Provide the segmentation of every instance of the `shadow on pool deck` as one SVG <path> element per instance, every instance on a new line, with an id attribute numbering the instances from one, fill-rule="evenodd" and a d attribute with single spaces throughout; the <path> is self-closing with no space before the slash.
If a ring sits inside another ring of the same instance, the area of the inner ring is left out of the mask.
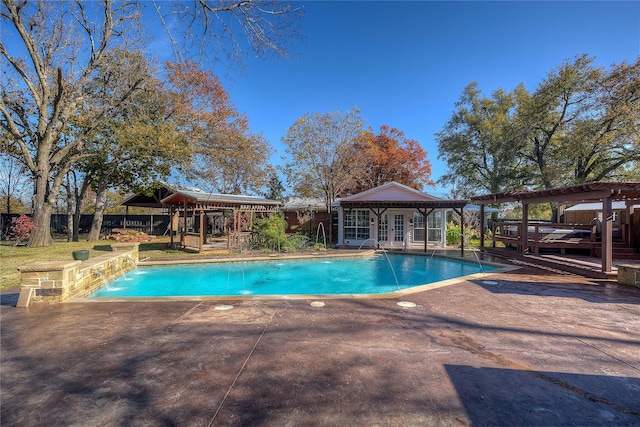
<path id="1" fill-rule="evenodd" d="M 98 303 L 74 302 L 41 308 L 19 309 L 4 305 L 0 307 L 1 333 L 1 416 L 3 426 L 122 425 L 213 425 L 217 426 L 348 425 L 366 426 L 463 425 L 639 425 L 640 415 L 640 290 L 529 269 L 492 274 L 488 279 L 498 284 L 466 282 L 407 296 L 417 307 L 401 308 L 395 300 L 326 300 L 323 309 L 310 306 L 311 300 L 237 300 L 232 310 L 220 311 L 214 301 L 179 301 Z"/>

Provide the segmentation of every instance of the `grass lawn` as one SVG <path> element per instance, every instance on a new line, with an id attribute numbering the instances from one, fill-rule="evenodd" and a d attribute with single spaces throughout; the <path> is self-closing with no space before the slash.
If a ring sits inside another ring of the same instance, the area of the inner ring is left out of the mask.
<path id="1" fill-rule="evenodd" d="M 73 260 L 72 251 L 90 249 L 90 257 L 94 257 L 102 253 L 111 251 L 111 245 L 116 242 L 112 240 L 102 240 L 98 242 L 89 242 L 85 241 L 73 242 L 58 240 L 52 246 L 44 247 L 10 246 L 15 242 L 4 241 L 0 242 L 0 291 L 19 286 L 20 282 L 20 273 L 17 267 L 39 261 Z M 150 242 L 144 242 L 140 244 L 140 258 L 170 258 L 199 257 L 204 255 L 184 252 L 176 249 L 163 248 L 161 244 L 169 242 L 169 237 L 159 237 Z"/>

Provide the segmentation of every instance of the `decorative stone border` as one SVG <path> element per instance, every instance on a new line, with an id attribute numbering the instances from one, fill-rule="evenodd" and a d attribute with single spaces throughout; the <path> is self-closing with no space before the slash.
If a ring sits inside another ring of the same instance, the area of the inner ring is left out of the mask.
<path id="1" fill-rule="evenodd" d="M 34 305 L 60 303 L 72 298 L 85 296 L 103 286 L 108 282 L 136 268 L 139 258 L 139 242 L 131 243 L 118 243 L 111 245 L 112 252 L 103 254 L 85 261 L 40 261 L 17 268 L 21 273 L 21 289 L 16 307 L 24 308 Z"/>

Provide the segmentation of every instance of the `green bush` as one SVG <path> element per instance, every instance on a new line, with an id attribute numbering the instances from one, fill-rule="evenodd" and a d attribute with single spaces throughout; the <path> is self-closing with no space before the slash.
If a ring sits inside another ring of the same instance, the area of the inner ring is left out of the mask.
<path id="1" fill-rule="evenodd" d="M 309 240 L 305 234 L 299 233 L 295 233 L 297 234 L 292 234 L 287 237 L 286 244 L 283 250 L 294 252 L 300 250 L 307 249 Z"/>
<path id="2" fill-rule="evenodd" d="M 446 236 L 446 240 L 447 244 L 452 245 L 459 245 L 461 242 L 461 233 L 460 226 L 450 222 L 447 227 Z"/>
<path id="3" fill-rule="evenodd" d="M 265 218 L 258 218 L 253 222 L 256 233 L 255 244 L 258 249 L 278 250 L 284 249 L 287 245 L 287 237 L 285 232 L 287 224 L 284 216 L 275 214 Z"/>

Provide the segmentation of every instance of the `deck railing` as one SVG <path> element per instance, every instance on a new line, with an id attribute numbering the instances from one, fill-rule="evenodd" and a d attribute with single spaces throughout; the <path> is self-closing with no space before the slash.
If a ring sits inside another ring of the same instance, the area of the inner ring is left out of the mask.
<path id="1" fill-rule="evenodd" d="M 601 246 L 596 241 L 596 224 L 590 224 L 529 223 L 527 233 L 527 246 L 523 248 L 523 234 L 521 221 L 494 222 L 493 233 L 493 246 L 497 242 L 501 242 L 506 246 L 511 247 L 516 246 L 519 252 L 527 252 L 530 250 L 537 254 L 540 248 L 558 248 L 563 254 L 567 248 L 575 249 L 584 249 L 589 250 L 592 255 L 596 247 Z"/>

